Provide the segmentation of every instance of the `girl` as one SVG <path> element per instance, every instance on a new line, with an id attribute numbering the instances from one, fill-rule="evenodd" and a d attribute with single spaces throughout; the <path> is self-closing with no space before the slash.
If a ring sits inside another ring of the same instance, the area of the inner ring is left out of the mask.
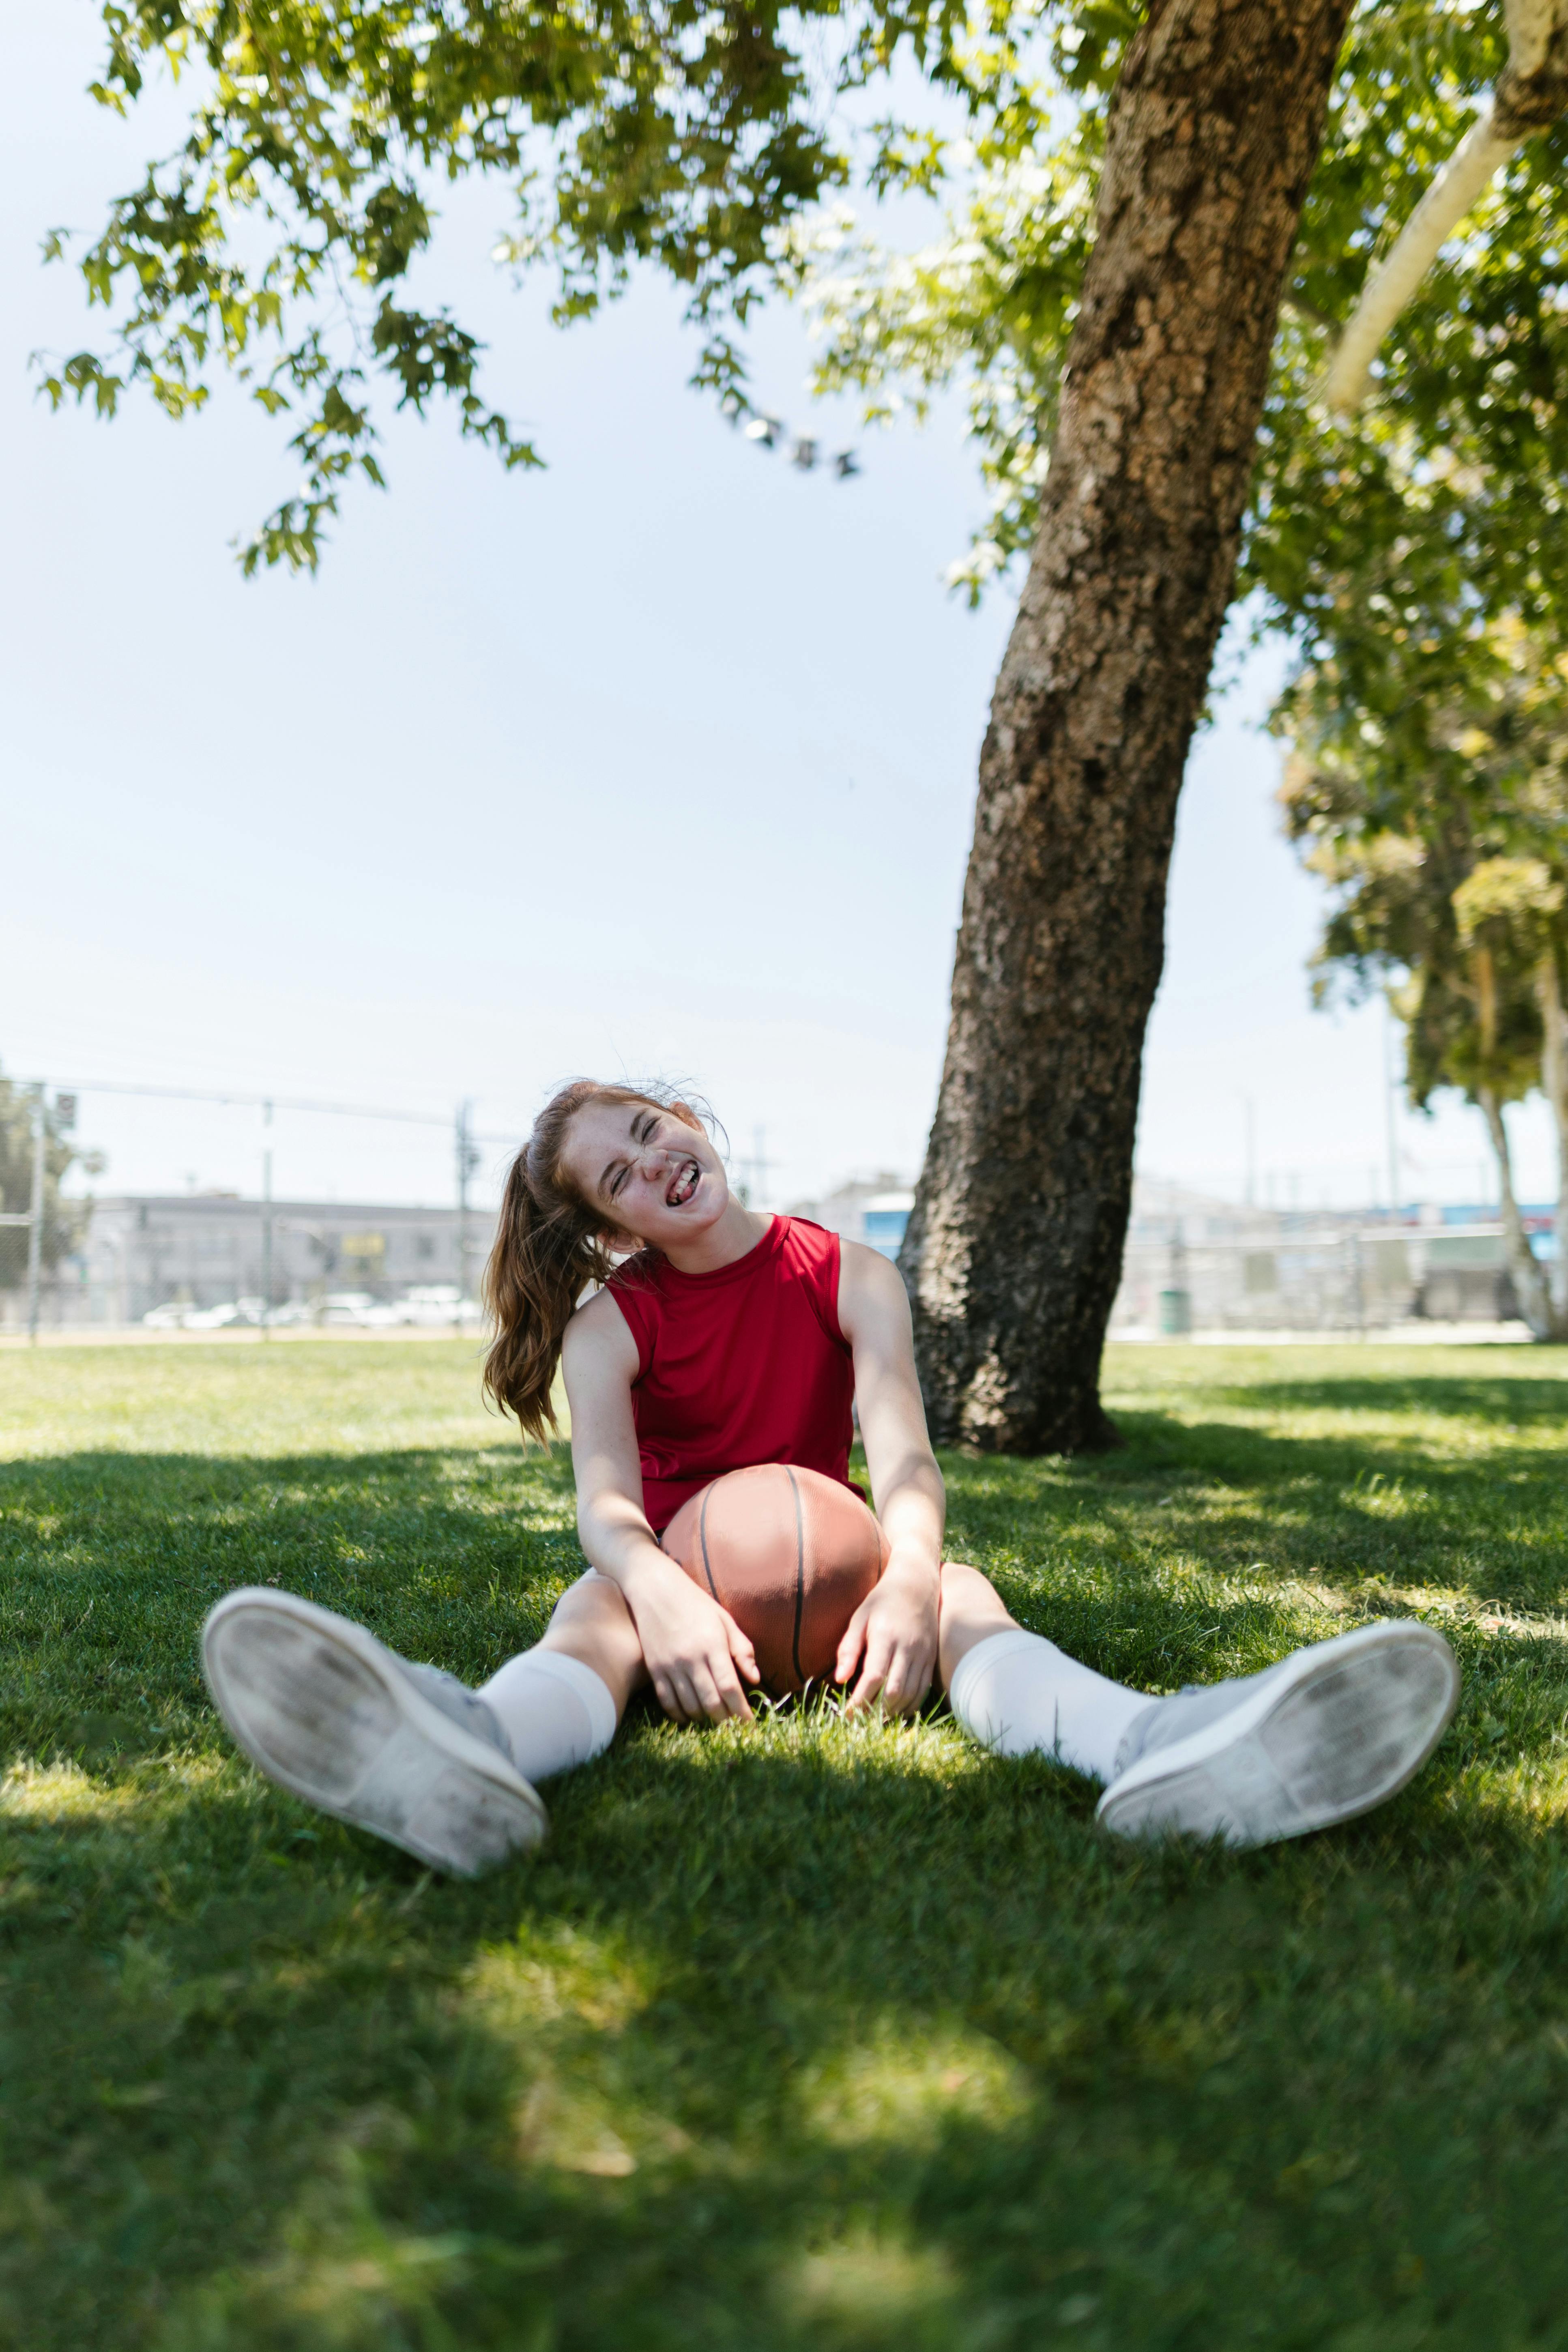
<path id="1" fill-rule="evenodd" d="M 1298 1652 L 1264 1672 L 1155 1699 L 1107 1680 L 1016 1623 L 983 1574 L 942 1557 L 944 1488 L 926 1433 L 902 1278 L 880 1255 L 797 1218 L 754 1213 L 729 1191 L 721 1157 L 696 1114 L 667 1092 L 578 1081 L 550 1100 L 510 1171 L 486 1286 L 497 1335 L 486 1364 L 487 1388 L 532 1437 L 548 1435 L 556 1368 L 565 1370 L 581 1547 L 592 1566 L 558 1604 L 544 1637 L 474 1692 L 436 1666 L 406 1663 L 356 1623 L 274 1589 L 241 1589 L 219 1601 L 204 1628 L 204 1662 L 216 1704 L 241 1748 L 284 1787 L 443 1868 L 470 1874 L 538 1842 L 547 1823 L 534 1784 L 601 1753 L 640 1685 L 678 1721 L 750 1719 L 757 1662 L 740 1625 L 659 1549 L 658 1537 L 686 1498 L 728 1469 L 788 1462 L 846 1482 L 856 1402 L 876 1507 L 890 1549 L 885 1572 L 845 1633 L 835 1669 L 852 1709 L 910 1713 L 939 1676 L 959 1724 L 1000 1755 L 1044 1752 L 1105 1784 L 1098 1817 L 1121 1833 L 1175 1829 L 1251 1845 L 1299 1834 L 1361 1813 L 1402 1788 L 1435 1748 L 1457 1705 L 1459 1672 L 1442 1636 L 1415 1622 L 1386 1621 Z"/>

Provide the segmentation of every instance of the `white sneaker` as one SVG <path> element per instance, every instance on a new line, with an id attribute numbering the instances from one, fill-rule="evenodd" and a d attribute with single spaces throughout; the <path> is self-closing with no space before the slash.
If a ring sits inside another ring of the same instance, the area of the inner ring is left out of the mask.
<path id="1" fill-rule="evenodd" d="M 268 1588 L 240 1588 L 216 1603 L 203 1626 L 203 1664 L 215 1703 L 238 1745 L 268 1777 L 332 1815 L 378 1834 L 439 1869 L 471 1876 L 541 1843 L 549 1820 L 537 1792 L 516 1769 L 500 1727 L 485 1701 L 449 1674 L 405 1661 L 356 1623 L 300 1597 Z"/>
<path id="2" fill-rule="evenodd" d="M 1448 1643 L 1434 1630 L 1415 1621 L 1388 1621 L 1298 1651 L 1270 1669 L 1157 1700 L 1134 1718 L 1117 1752 L 1115 1773 L 1096 1811 L 1106 1828 L 1125 1835 L 1187 1833 L 1247 1847 L 1300 1835 L 1360 1815 L 1399 1791 L 1426 1761 L 1454 1715 L 1460 1691 L 1460 1671 Z"/>

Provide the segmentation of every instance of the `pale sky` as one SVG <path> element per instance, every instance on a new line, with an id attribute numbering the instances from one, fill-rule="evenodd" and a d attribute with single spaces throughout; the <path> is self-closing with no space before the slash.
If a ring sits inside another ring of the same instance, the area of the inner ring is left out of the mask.
<path id="1" fill-rule="evenodd" d="M 57 224 L 89 230 L 175 124 L 167 97 L 122 125 L 84 97 L 100 39 L 88 0 L 2 1 L 10 65 L 0 103 L 0 431 L 4 431 L 4 751 L 7 922 L 0 938 L 0 1063 L 9 1074 L 337 1098 L 445 1114 L 467 1096 L 487 1137 L 515 1133 L 562 1076 L 662 1071 L 703 1087 L 744 1155 L 763 1127 L 773 1199 L 798 1199 L 853 1172 L 917 1168 L 935 1095 L 979 742 L 1010 614 L 1005 595 L 972 615 L 941 583 L 983 508 L 958 410 L 876 436 L 807 404 L 805 322 L 783 310 L 755 335 L 757 397 L 833 446 L 854 439 L 866 470 L 852 483 L 799 474 L 738 438 L 685 383 L 694 346 L 659 284 L 565 335 L 487 257 L 509 210 L 502 186 L 458 192 L 419 287 L 489 341 L 484 391 L 535 436 L 551 470 L 508 478 L 439 415 L 388 431 L 389 495 L 353 489 L 318 580 L 241 579 L 228 546 L 289 488 L 283 432 L 229 388 L 179 428 L 134 399 L 111 427 L 36 400 L 26 358 L 103 338 L 69 272 L 38 266 L 38 239 Z M 1321 900 L 1277 830 L 1277 749 L 1257 731 L 1279 658 L 1253 660 L 1194 753 L 1178 827 L 1164 980 L 1150 1031 L 1138 1162 L 1144 1170 L 1240 1197 L 1251 1101 L 1258 1189 L 1310 1204 L 1386 1197 L 1383 1014 L 1311 1012 L 1305 972 Z M 262 1137 L 257 1112 L 85 1093 L 80 1133 L 110 1154 L 101 1191 L 258 1186 Z M 272 1133 L 279 1194 L 446 1199 L 451 1183 L 446 1132 L 279 1112 Z M 1456 1104 L 1400 1127 L 1406 1198 L 1476 1199 L 1486 1153 L 1479 1115 Z M 1550 1182 L 1550 1140 L 1538 1105 L 1517 1114 L 1522 1189 L 1539 1197 Z"/>

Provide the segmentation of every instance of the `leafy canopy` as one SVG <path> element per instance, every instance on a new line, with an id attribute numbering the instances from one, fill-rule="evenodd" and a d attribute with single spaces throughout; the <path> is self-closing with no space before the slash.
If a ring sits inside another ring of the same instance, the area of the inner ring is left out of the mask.
<path id="1" fill-rule="evenodd" d="M 1374 618 L 1357 664 L 1373 698 L 1406 692 L 1410 642 L 1442 664 L 1451 633 L 1509 605 L 1533 620 L 1549 614 L 1568 565 L 1563 484 L 1568 479 L 1568 130 L 1527 142 L 1443 256 L 1383 352 L 1376 403 L 1349 428 L 1328 417 L 1320 400 L 1325 362 L 1370 270 L 1465 131 L 1506 58 L 1500 10 L 1424 0 L 1368 0 L 1352 19 L 1289 276 L 1247 527 L 1240 589 L 1258 593 L 1261 617 L 1312 644 L 1349 597 L 1359 596 Z M 943 234 L 921 253 L 895 256 L 859 237 L 847 211 L 810 239 L 808 287 L 825 334 L 820 388 L 859 391 L 873 419 L 954 386 L 963 389 L 991 498 L 989 515 L 952 577 L 973 595 L 1031 544 L 1093 215 L 1107 118 L 1127 47 L 1142 15 L 1122 0 L 1092 0 L 1072 10 L 1015 11 L 1007 33 L 959 51 L 974 129 L 972 141 L 909 155 L 908 176 L 955 194 Z"/>
<path id="2" fill-rule="evenodd" d="M 805 289 L 824 331 L 819 385 L 858 391 L 872 419 L 963 383 L 991 512 L 955 576 L 973 596 L 1031 541 L 1093 220 L 1109 110 L 1142 11 L 1129 0 L 1023 0 L 965 15 L 953 0 L 808 0 L 794 10 L 598 0 L 564 13 L 529 0 L 110 0 L 100 102 L 125 110 L 162 59 L 194 87 L 187 139 L 119 204 L 81 264 L 91 298 L 115 313 L 112 356 L 79 352 L 46 378 L 52 398 L 91 398 L 107 413 L 134 382 L 177 416 L 206 399 L 215 365 L 232 367 L 268 412 L 288 415 L 304 480 L 244 550 L 244 562 L 314 565 L 346 475 L 379 481 L 373 379 L 420 411 L 439 393 L 510 467 L 541 461 L 478 390 L 479 346 L 448 312 L 413 307 L 400 289 L 431 237 L 440 182 L 499 173 L 517 208 L 500 258 L 555 269 L 558 321 L 587 316 L 647 260 L 683 285 L 704 341 L 698 373 L 736 413 L 747 404 L 738 331 L 769 283 Z M 1568 133 L 1562 125 L 1521 147 L 1433 270 L 1384 351 L 1376 398 L 1348 428 L 1327 416 L 1319 394 L 1338 323 L 1499 75 L 1506 52 L 1500 10 L 1447 0 L 1368 0 L 1352 21 L 1289 278 L 1246 532 L 1241 582 L 1262 622 L 1294 634 L 1306 670 L 1279 717 L 1319 784 L 1290 801 L 1290 822 L 1342 892 L 1327 952 L 1362 966 L 1402 938 L 1436 1007 L 1439 968 L 1458 992 L 1415 1047 L 1415 1084 L 1466 1083 L 1465 951 L 1454 894 L 1486 859 L 1538 856 L 1540 744 L 1557 724 L 1568 544 Z M 947 200 L 945 232 L 920 254 L 881 252 L 834 198 L 858 166 L 871 195 L 912 189 Z M 858 131 L 855 100 L 904 50 L 959 108 L 966 137 L 891 116 Z M 1497 1082 L 1512 1093 L 1528 1060 L 1528 991 L 1500 1021 L 1525 1058 Z M 1340 802 L 1352 782 L 1363 803 L 1347 832 Z"/>
<path id="3" fill-rule="evenodd" d="M 832 100 L 888 70 L 901 44 L 942 79 L 959 16 L 954 0 L 800 0 L 742 7 L 734 0 L 588 0 L 566 9 L 548 0 L 107 0 L 108 60 L 91 95 L 124 113 L 160 61 L 193 86 L 188 136 L 121 200 L 79 264 L 90 300 L 116 313 L 110 354 L 83 351 L 47 367 L 43 385 L 56 405 L 72 395 L 110 415 L 133 383 L 177 418 L 207 400 L 215 364 L 234 370 L 266 411 L 289 417 L 303 480 L 242 551 L 246 570 L 278 562 L 313 568 L 346 476 L 381 482 L 371 380 L 388 379 L 401 407 L 450 399 L 463 434 L 489 445 L 508 468 L 538 466 L 539 454 L 479 393 L 478 342 L 447 310 L 411 307 L 399 291 L 432 235 L 438 186 L 480 173 L 509 183 L 517 218 L 495 257 L 521 268 L 547 258 L 558 273 L 557 321 L 587 316 L 646 259 L 683 285 L 706 341 L 698 375 L 744 405 L 735 332 L 762 284 L 785 268 L 788 225 L 848 175 L 847 134 Z M 45 250 L 59 258 L 68 239 L 56 231 Z"/>

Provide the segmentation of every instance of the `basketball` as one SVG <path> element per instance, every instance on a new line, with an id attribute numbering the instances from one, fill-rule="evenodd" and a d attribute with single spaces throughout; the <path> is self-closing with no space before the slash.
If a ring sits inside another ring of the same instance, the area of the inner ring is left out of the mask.
<path id="1" fill-rule="evenodd" d="M 660 1541 L 665 1551 L 730 1613 L 754 1646 L 762 1685 L 775 1696 L 795 1694 L 832 1675 L 837 1647 L 855 1611 L 880 1577 L 889 1551 L 874 1515 L 848 1487 L 816 1471 L 784 1465 L 764 1465 L 729 1472 L 689 1498 L 668 1526 Z"/>

